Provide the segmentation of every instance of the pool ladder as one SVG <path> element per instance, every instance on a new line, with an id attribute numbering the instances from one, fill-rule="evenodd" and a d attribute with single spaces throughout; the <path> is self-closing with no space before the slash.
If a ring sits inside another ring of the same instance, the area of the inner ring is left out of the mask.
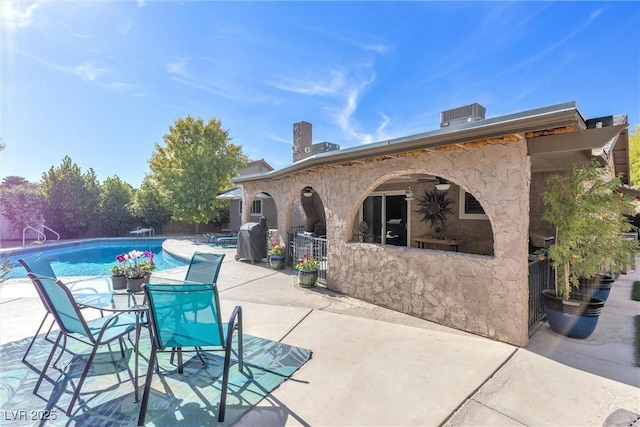
<path id="1" fill-rule="evenodd" d="M 44 232 L 35 228 L 31 226 L 28 226 L 23 229 L 23 246 L 25 246 L 26 238 L 26 232 L 29 230 L 33 230 L 37 236 L 37 240 L 31 243 L 31 245 L 36 244 L 43 244 L 47 239 L 47 238 Z M 44 225 L 40 226 L 56 235 L 56 242 L 60 239 L 59 233 L 48 227 Z"/>

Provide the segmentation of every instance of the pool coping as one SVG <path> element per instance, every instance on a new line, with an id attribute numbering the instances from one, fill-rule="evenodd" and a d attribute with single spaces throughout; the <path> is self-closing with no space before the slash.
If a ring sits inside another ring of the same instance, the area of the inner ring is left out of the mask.
<path id="1" fill-rule="evenodd" d="M 123 237 L 93 238 L 77 239 L 61 241 L 55 241 L 41 245 L 13 247 L 9 248 L 0 248 L 0 255 L 12 256 L 26 254 L 36 253 L 43 250 L 56 249 L 83 245 L 81 244 L 104 242 L 121 242 L 125 243 L 134 242 L 165 241 L 171 237 L 155 236 L 150 237 Z"/>

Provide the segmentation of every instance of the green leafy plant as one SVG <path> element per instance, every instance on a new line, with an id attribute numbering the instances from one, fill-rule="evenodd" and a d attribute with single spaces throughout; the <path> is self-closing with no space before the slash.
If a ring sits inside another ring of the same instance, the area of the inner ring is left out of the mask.
<path id="1" fill-rule="evenodd" d="M 273 256 L 283 256 L 285 252 L 285 248 L 282 246 L 274 242 L 275 243 L 272 243 L 268 252 L 268 255 Z"/>
<path id="2" fill-rule="evenodd" d="M 550 189 L 542 195 L 546 208 L 543 218 L 555 227 L 555 244 L 548 249 L 548 255 L 556 271 L 556 295 L 564 299 L 570 299 L 572 288 L 578 287 L 580 278 L 588 279 L 595 277 L 607 267 L 613 273 L 621 271 L 622 266 L 629 261 L 630 257 L 638 252 L 638 241 L 624 238 L 621 233 L 631 230 L 632 226 L 624 216 L 634 212 L 631 198 L 617 190 L 621 183 L 618 177 L 610 179 L 609 167 L 602 167 L 595 161 L 585 165 L 572 165 L 566 174 L 553 174 L 548 181 Z"/>
<path id="3" fill-rule="evenodd" d="M 0 284 L 4 282 L 9 274 L 13 268 L 13 264 L 9 258 L 5 255 L 3 255 L 0 259 Z"/>
<path id="4" fill-rule="evenodd" d="M 297 270 L 301 270 L 306 271 L 316 270 L 318 267 L 318 263 L 316 259 L 314 257 L 307 254 L 304 254 L 298 261 L 298 263 L 293 267 Z"/>
<path id="5" fill-rule="evenodd" d="M 116 261 L 119 263 L 111 267 L 110 271 L 111 271 L 112 276 L 125 276 L 127 267 L 126 260 L 127 262 L 126 254 L 123 253 L 116 256 Z"/>

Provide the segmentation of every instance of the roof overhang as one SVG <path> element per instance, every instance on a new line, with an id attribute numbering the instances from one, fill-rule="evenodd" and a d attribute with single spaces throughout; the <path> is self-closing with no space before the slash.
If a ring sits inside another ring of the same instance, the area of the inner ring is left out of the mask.
<path id="1" fill-rule="evenodd" d="M 541 136 L 527 139 L 528 145 L 528 153 L 531 157 L 532 172 L 553 172 L 566 169 L 568 164 L 585 164 L 595 158 L 603 164 L 608 164 L 612 153 L 621 134 L 627 127 L 626 123 L 607 127 L 580 130 L 575 132 Z"/>
<path id="2" fill-rule="evenodd" d="M 626 125 L 600 128 L 587 130 L 585 121 L 578 111 L 574 101 L 551 106 L 498 117 L 439 129 L 415 135 L 349 148 L 318 154 L 304 159 L 284 168 L 264 173 L 243 176 L 232 179 L 234 183 L 270 181 L 328 166 L 335 166 L 401 157 L 413 152 L 421 152 L 438 151 L 448 146 L 463 146 L 470 143 L 485 141 L 527 139 L 529 150 L 533 150 L 534 163 L 532 172 L 565 168 L 569 161 L 578 159 L 583 162 L 585 154 L 592 154 L 592 149 L 602 148 L 607 142 L 619 135 Z M 567 151 L 560 151 L 556 145 L 567 143 L 573 147 Z M 575 136 L 556 139 L 563 135 L 573 135 L 575 132 Z M 558 162 L 552 162 L 556 157 L 563 157 Z M 545 150 L 552 151 L 547 156 Z M 586 141 L 581 140 L 586 136 Z"/>

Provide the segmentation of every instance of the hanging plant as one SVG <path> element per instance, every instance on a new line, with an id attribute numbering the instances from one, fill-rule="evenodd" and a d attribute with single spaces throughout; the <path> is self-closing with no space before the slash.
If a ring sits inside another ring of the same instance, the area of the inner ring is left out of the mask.
<path id="1" fill-rule="evenodd" d="M 449 207 L 450 201 L 445 197 L 447 193 L 436 190 L 435 188 L 430 191 L 425 190 L 425 194 L 424 198 L 417 198 L 417 204 L 419 208 L 416 212 L 422 215 L 422 220 L 430 224 L 431 227 L 438 223 L 442 224 L 446 220 L 446 216 L 452 212 L 451 208 Z"/>

